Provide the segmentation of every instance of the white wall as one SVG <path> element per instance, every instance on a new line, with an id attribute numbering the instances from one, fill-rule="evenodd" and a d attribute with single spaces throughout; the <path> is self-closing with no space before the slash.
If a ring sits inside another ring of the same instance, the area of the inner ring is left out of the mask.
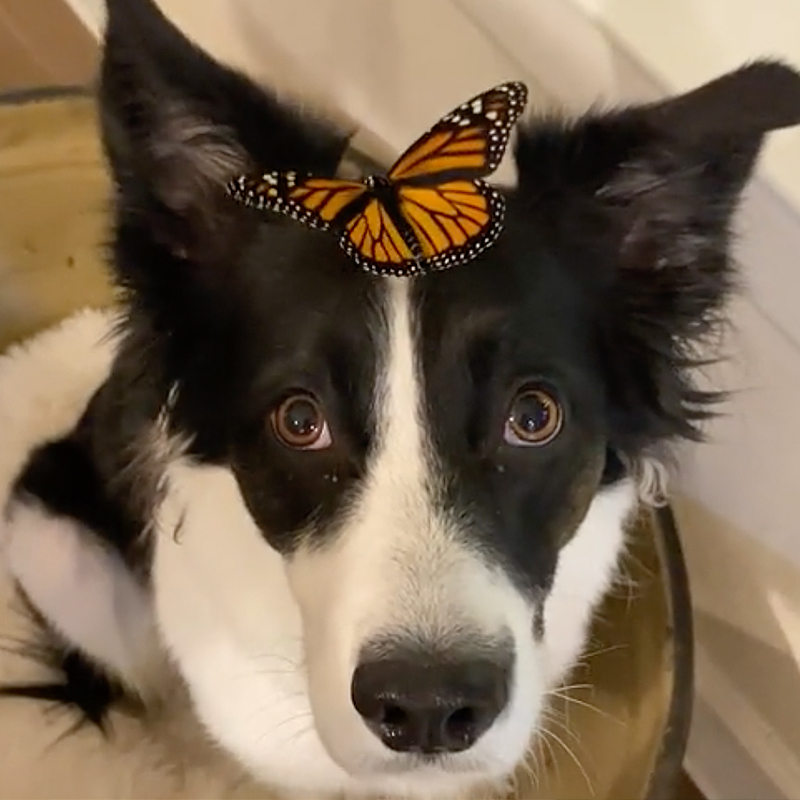
<path id="1" fill-rule="evenodd" d="M 772 136 L 759 168 L 763 180 L 754 186 L 743 214 L 740 256 L 749 292 L 734 308 L 733 360 L 712 371 L 711 381 L 739 391 L 727 407 L 727 415 L 711 426 L 712 443 L 686 452 L 680 481 L 687 497 L 678 504 L 694 594 L 698 643 L 697 678 L 700 697 L 688 761 L 700 785 L 718 797 L 745 796 L 741 766 L 756 763 L 770 780 L 775 796 L 800 797 L 800 601 L 800 416 L 796 409 L 800 386 L 800 131 L 795 129 Z M 795 0 L 676 0 L 666 3 L 644 3 L 639 0 L 575 0 L 652 73 L 664 89 L 683 90 L 758 56 L 778 56 L 800 68 L 800 4 Z"/>
<path id="2" fill-rule="evenodd" d="M 254 75 L 338 110 L 361 125 L 377 156 L 394 153 L 442 110 L 497 80 L 522 77 L 532 84 L 532 106 L 558 104 L 580 110 L 599 98 L 611 102 L 685 89 L 756 56 L 780 55 L 800 66 L 800 1 L 789 0 L 391 0 L 313 0 L 314 13 L 294 0 L 159 0 L 163 8 L 193 37 L 218 57 Z M 685 496 L 677 502 L 697 610 L 699 703 L 688 763 L 710 797 L 737 797 L 743 786 L 772 785 L 779 796 L 800 797 L 800 635 L 800 411 L 800 221 L 800 131 L 790 131 L 772 137 L 742 216 L 741 261 L 749 292 L 733 309 L 735 359 L 715 371 L 711 380 L 739 391 L 710 432 L 714 443 L 686 451 L 680 483 Z M 70 0 L 92 29 L 101 29 L 102 0 Z M 444 50 L 458 67 L 449 69 L 440 56 Z"/>
<path id="3" fill-rule="evenodd" d="M 105 0 L 66 0 L 76 15 L 91 32 L 97 36 L 100 32 L 104 16 Z"/>
<path id="4" fill-rule="evenodd" d="M 685 89 L 755 57 L 769 55 L 780 57 L 800 67 L 800 2 L 796 0 L 670 0 L 666 2 L 642 2 L 638 0 L 572 0 L 606 27 L 646 65 L 663 84 L 675 89 Z M 800 208 L 800 132 L 793 130 L 774 136 L 763 159 L 762 171 L 791 202 Z"/>

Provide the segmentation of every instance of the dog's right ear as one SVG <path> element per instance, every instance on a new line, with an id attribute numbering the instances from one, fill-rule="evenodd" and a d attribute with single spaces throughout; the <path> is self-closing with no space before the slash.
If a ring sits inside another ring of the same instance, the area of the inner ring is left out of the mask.
<path id="1" fill-rule="evenodd" d="M 160 11 L 152 0 L 107 0 L 107 21 L 100 87 L 100 109 L 103 140 L 117 187 L 118 211 L 123 215 L 145 216 L 143 228 L 176 256 L 199 263 L 227 250 L 236 238 L 236 223 L 244 217 L 225 194 L 225 184 L 235 175 L 254 168 L 307 170 L 323 175 L 333 175 L 347 145 L 347 137 L 288 108 L 246 78 L 216 62 L 187 39 Z"/>
<path id="2" fill-rule="evenodd" d="M 725 304 L 737 279 L 731 251 L 734 215 L 766 135 L 773 130 L 800 124 L 800 73 L 784 64 L 757 60 L 688 92 L 656 103 L 591 114 L 572 122 L 539 122 L 522 131 L 517 148 L 520 191 L 533 215 L 538 213 L 543 234 L 561 242 L 583 240 L 586 268 L 596 280 L 600 324 L 598 338 L 609 375 L 609 401 L 614 420 L 613 443 L 616 450 L 632 457 L 676 437 L 700 438 L 702 425 L 719 396 L 696 388 L 693 367 L 705 361 L 725 319 Z"/>

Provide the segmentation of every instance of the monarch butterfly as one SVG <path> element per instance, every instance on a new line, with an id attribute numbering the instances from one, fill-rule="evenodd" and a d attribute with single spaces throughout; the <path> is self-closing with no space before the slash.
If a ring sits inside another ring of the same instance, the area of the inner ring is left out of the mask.
<path id="1" fill-rule="evenodd" d="M 495 170 L 503 157 L 513 125 L 527 103 L 527 89 L 523 83 L 504 83 L 479 95 L 451 111 L 401 155 L 385 176 L 369 176 L 361 181 L 317 177 L 290 172 L 269 172 L 257 177 L 240 176 L 227 187 L 230 194 L 242 203 L 261 209 L 285 213 L 310 226 L 339 232 L 342 249 L 362 268 L 377 275 L 409 276 L 447 268 L 467 262 L 496 242 L 502 228 L 505 206 L 502 196 L 481 179 Z"/>

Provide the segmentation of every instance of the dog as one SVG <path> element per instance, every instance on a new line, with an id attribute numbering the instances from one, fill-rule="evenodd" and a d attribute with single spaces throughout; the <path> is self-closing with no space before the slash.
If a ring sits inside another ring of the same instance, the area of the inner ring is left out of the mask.
<path id="1" fill-rule="evenodd" d="M 507 780 L 535 737 L 549 695 L 581 655 L 593 611 L 616 578 L 628 522 L 641 503 L 657 501 L 674 443 L 698 439 L 719 395 L 698 388 L 694 375 L 718 332 L 737 278 L 731 252 L 734 214 L 768 131 L 800 123 L 800 75 L 778 62 L 756 61 L 679 97 L 566 119 L 533 115 L 518 125 L 514 153 L 516 184 L 504 188 L 506 219 L 497 243 L 466 265 L 411 279 L 373 276 L 357 269 L 327 233 L 233 203 L 223 189 L 233 177 L 253 169 L 295 170 L 333 177 L 347 156 L 349 135 L 288 105 L 194 47 L 149 0 L 109 0 L 98 103 L 102 137 L 114 186 L 108 263 L 120 293 L 120 308 L 68 355 L 76 365 L 94 359 L 79 413 L 48 441 L 27 441 L 4 511 L 3 557 L 31 611 L 56 642 L 63 675 L 92 674 L 72 697 L 95 722 L 122 695 L 156 703 L 166 664 L 178 671 L 206 733 L 254 777 L 290 795 L 454 796 Z M 21 418 L 34 412 L 6 386 L 1 404 Z"/>

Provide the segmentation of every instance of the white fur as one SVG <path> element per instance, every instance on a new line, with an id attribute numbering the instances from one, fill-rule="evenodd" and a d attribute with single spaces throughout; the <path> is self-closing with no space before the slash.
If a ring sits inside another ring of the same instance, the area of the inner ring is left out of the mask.
<path id="1" fill-rule="evenodd" d="M 408 282 L 398 278 L 390 284 L 389 351 L 376 403 L 379 423 L 379 446 L 362 494 L 333 545 L 298 554 L 289 565 L 290 584 L 302 610 L 312 706 L 320 735 L 334 759 L 369 783 L 377 783 L 386 772 L 397 773 L 405 791 L 431 788 L 440 770 L 411 774 L 405 757 L 389 752 L 365 726 L 350 701 L 350 685 L 361 647 L 380 634 L 409 633 L 419 640 L 456 646 L 469 630 L 494 639 L 512 633 L 517 647 L 516 679 L 508 713 L 471 749 L 447 760 L 448 777 L 441 790 L 456 784 L 460 772 L 466 782 L 478 775 L 497 777 L 507 775 L 524 752 L 542 699 L 541 668 L 532 646 L 533 612 L 503 573 L 458 539 L 458 520 L 445 518 L 432 502 L 437 476 L 426 447 L 428 439 L 421 413 L 422 396 L 408 298 Z"/>
<path id="2" fill-rule="evenodd" d="M 108 375 L 115 350 L 113 335 L 114 317 L 108 312 L 85 310 L 22 344 L 12 346 L 0 359 L 0 430 L 3 434 L 0 461 L 0 507 L 5 507 L 11 485 L 34 447 L 44 441 L 62 436 L 74 426 L 89 397 Z"/>
<path id="3" fill-rule="evenodd" d="M 143 696 L 157 692 L 154 682 L 159 672 L 159 649 L 150 599 L 116 553 L 106 547 L 90 532 L 70 520 L 54 516 L 38 505 L 18 502 L 8 510 L 7 533 L 4 550 L 9 570 L 25 589 L 28 597 L 66 640 L 78 646 L 85 654 L 106 667 Z"/>
<path id="4" fill-rule="evenodd" d="M 112 715 L 113 739 L 106 740 L 90 726 L 72 732 L 73 715 L 45 713 L 41 703 L 3 697 L 0 712 L 0 793 L 4 797 L 187 798 L 210 797 L 272 798 L 276 796 L 244 778 L 236 767 L 198 736 L 186 713 L 180 685 L 172 685 L 169 713 L 157 712 L 144 724 L 121 713 Z M 108 374 L 115 348 L 111 335 L 114 319 L 108 312 L 83 311 L 21 345 L 10 348 L 0 359 L 0 428 L 3 445 L 0 449 L 0 507 L 6 507 L 10 488 L 31 450 L 38 444 L 66 433 L 76 422 L 91 394 Z M 52 680 L 41 665 L 14 651 L 14 643 L 36 642 L 36 633 L 13 593 L 13 580 L 0 556 L 0 685 Z M 43 574 L 57 574 L 61 544 L 51 551 L 52 519 L 43 518 L 39 527 L 32 513 L 25 521 L 28 532 L 38 537 Z M 0 523 L 0 549 L 23 529 Z"/>
<path id="5" fill-rule="evenodd" d="M 117 556 L 88 531 L 66 519 L 54 517 L 36 505 L 16 503 L 7 508 L 9 486 L 33 446 L 68 433 L 91 395 L 108 374 L 115 349 L 113 318 L 107 313 L 88 310 L 28 342 L 12 347 L 0 362 L 3 397 L 0 407 L 0 428 L 3 432 L 4 457 L 0 462 L 0 507 L 8 517 L 0 530 L 0 546 L 11 574 L 23 585 L 31 600 L 62 635 L 143 695 L 151 695 L 160 669 L 156 634 L 150 600 Z"/>
<path id="6" fill-rule="evenodd" d="M 623 549 L 625 524 L 636 506 L 636 490 L 632 481 L 625 481 L 600 493 L 593 501 L 585 518 L 574 536 L 561 551 L 552 587 L 545 603 L 545 632 L 542 644 L 546 666 L 546 682 L 549 688 L 558 683 L 575 663 L 585 645 L 588 629 L 595 606 L 614 581 L 620 556 Z"/>
<path id="7" fill-rule="evenodd" d="M 667 493 L 669 481 L 669 467 L 667 462 L 652 455 L 647 455 L 639 458 L 631 467 L 631 473 L 638 488 L 639 499 L 645 504 L 655 507 L 665 505 L 667 501 Z"/>
<path id="8" fill-rule="evenodd" d="M 419 391 L 405 288 L 396 281 L 389 310 L 391 336 L 377 408 L 382 425 L 380 445 L 364 491 L 341 533 L 327 549 L 299 554 L 287 570 L 283 560 L 269 548 L 247 512 L 230 471 L 196 465 L 184 457 L 172 457 L 168 471 L 168 492 L 157 516 L 153 579 L 156 620 L 164 643 L 186 681 L 197 713 L 210 734 L 257 776 L 296 795 L 342 791 L 355 794 L 374 791 L 421 796 L 458 792 L 475 777 L 470 768 L 500 775 L 520 756 L 546 693 L 579 656 L 593 608 L 611 581 L 622 542 L 623 521 L 635 503 L 633 485 L 626 483 L 598 496 L 573 540 L 564 548 L 545 608 L 545 639 L 535 647 L 530 634 L 532 611 L 503 574 L 459 542 L 455 521 L 434 514 L 427 496 L 427 481 L 436 473 L 425 452 L 425 432 L 419 415 Z M 402 757 L 385 752 L 349 705 L 349 682 L 358 648 L 365 639 L 400 624 L 444 636 L 463 623 L 489 633 L 506 627 L 514 633 L 519 667 L 509 710 L 471 751 L 453 757 L 450 774 L 413 775 L 402 772 Z M 71 427 L 90 394 L 106 374 L 114 348 L 107 338 L 111 317 L 99 313 L 80 316 L 0 361 L 0 422 L 14 433 L 12 447 L 0 456 L 0 493 L 4 494 L 32 446 Z M 56 537 L 59 529 L 44 519 L 37 536 Z M 6 524 L 6 543 L 23 532 Z M 35 586 L 42 576 L 25 575 L 26 585 Z M 61 530 L 67 540 L 82 532 Z M 26 517 L 26 529 L 34 529 L 34 518 Z"/>

